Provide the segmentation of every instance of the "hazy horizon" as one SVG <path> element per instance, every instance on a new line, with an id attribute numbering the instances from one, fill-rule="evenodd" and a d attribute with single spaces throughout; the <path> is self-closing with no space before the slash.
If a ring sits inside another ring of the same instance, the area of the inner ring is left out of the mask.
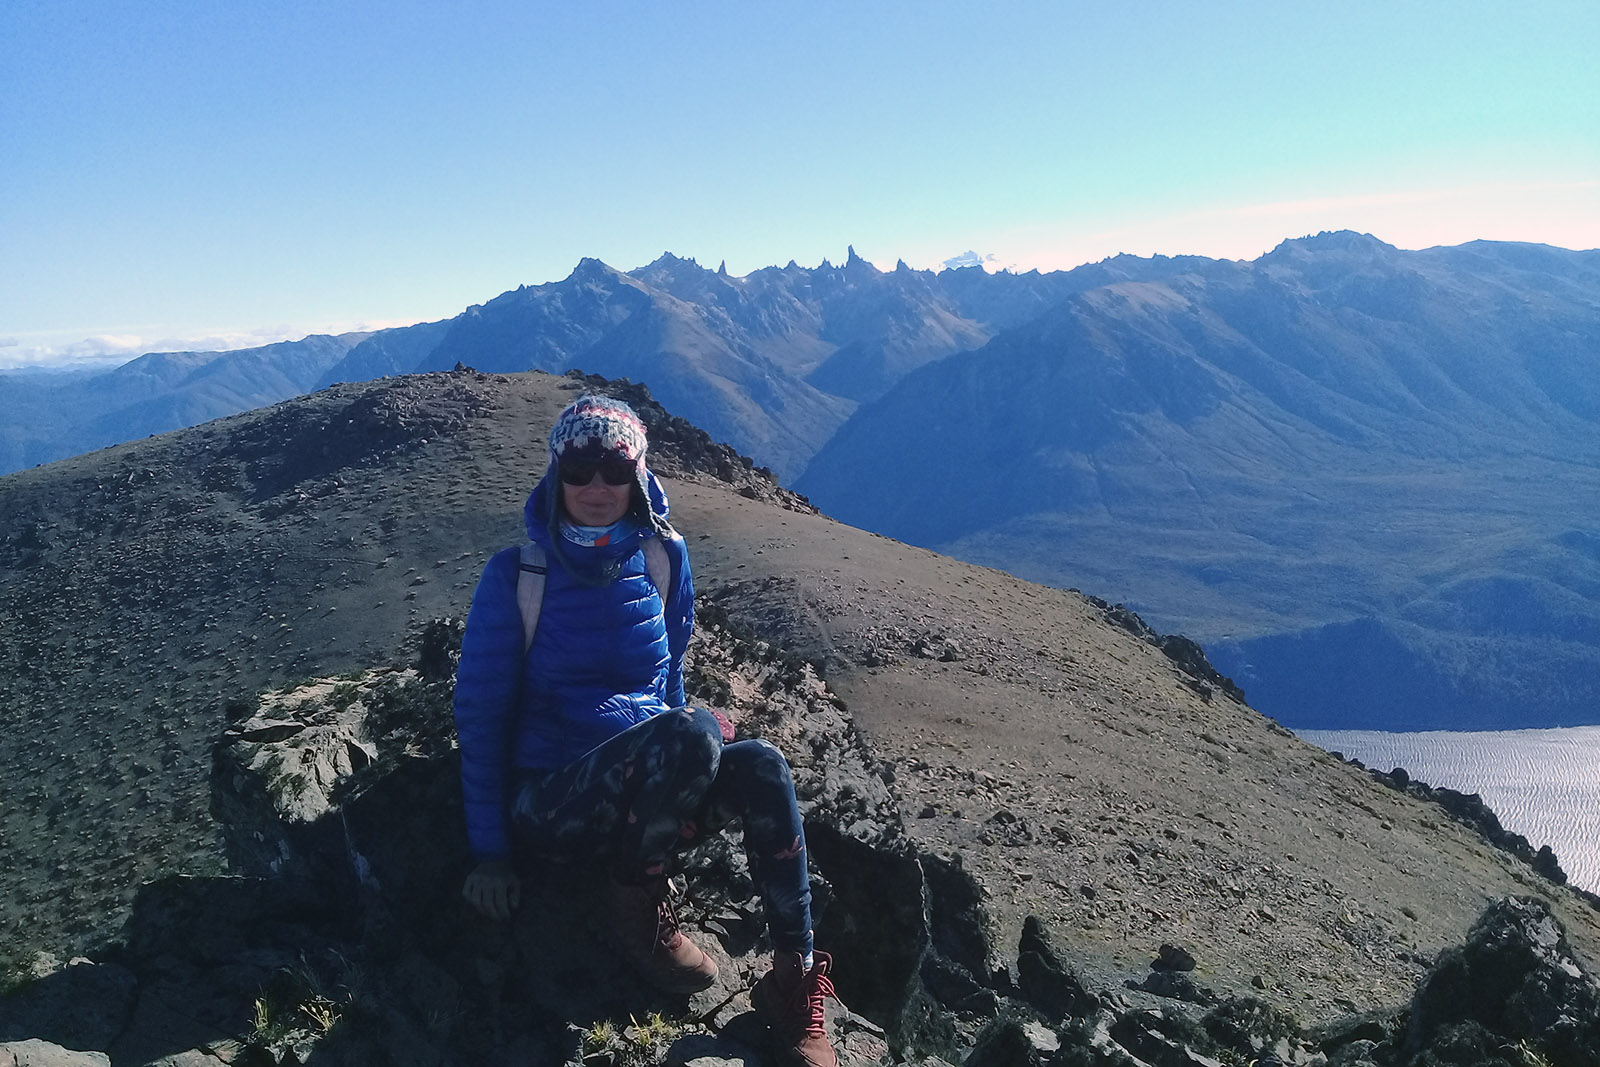
<path id="1" fill-rule="evenodd" d="M 253 327 L 179 329 L 172 327 L 111 326 L 82 337 L 71 331 L 54 331 L 33 335 L 31 345 L 14 336 L 0 336 L 0 372 L 26 370 L 113 369 L 146 354 L 184 351 L 207 352 L 236 351 L 284 341 L 300 340 L 309 335 L 372 332 L 455 316 L 470 304 L 445 314 L 371 322 L 351 321 Z M 986 271 L 1069 270 L 1129 252 L 1069 265 L 1032 268 L 1000 261 L 998 256 L 977 252 Z M 482 303 L 521 284 L 540 285 L 562 280 L 572 271 L 542 281 L 511 284 L 480 296 L 474 303 Z M 907 263 L 917 269 L 942 270 L 977 250 L 967 250 L 926 266 Z M 892 270 L 900 256 L 885 262 L 866 258 L 882 271 Z M 1259 254 L 1264 254 L 1281 242 L 1313 235 L 1285 235 Z M 845 252 L 823 258 L 837 266 L 844 262 Z M 609 264 L 627 272 L 647 264 Z M 782 264 L 767 264 L 747 272 L 730 272 L 737 277 Z M 1172 256 L 1207 255 L 1202 252 L 1178 251 Z M 686 255 L 710 270 L 714 265 Z M 1207 256 L 1216 259 L 1242 259 L 1246 257 Z M 1383 241 L 1382 234 L 1371 234 Z M 1570 251 L 1595 250 L 1574 248 Z"/>

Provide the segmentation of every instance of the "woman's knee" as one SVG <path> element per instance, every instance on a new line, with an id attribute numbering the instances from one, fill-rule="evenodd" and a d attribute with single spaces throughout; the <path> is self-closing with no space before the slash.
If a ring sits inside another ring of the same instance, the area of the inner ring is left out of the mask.
<path id="1" fill-rule="evenodd" d="M 712 713 L 702 708 L 685 707 L 660 714 L 664 744 L 671 749 L 675 761 L 679 766 L 703 768 L 714 776 L 719 765 L 723 748 L 720 727 Z"/>
<path id="2" fill-rule="evenodd" d="M 729 745 L 724 749 L 722 760 L 723 773 L 736 777 L 749 787 L 779 788 L 793 793 L 792 771 L 781 750 L 764 739 L 753 739 Z"/>

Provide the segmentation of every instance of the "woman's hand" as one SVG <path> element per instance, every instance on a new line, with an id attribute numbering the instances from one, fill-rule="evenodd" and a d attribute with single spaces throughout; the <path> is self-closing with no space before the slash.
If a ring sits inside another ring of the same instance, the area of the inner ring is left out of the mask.
<path id="1" fill-rule="evenodd" d="M 468 876 L 463 887 L 463 895 L 480 913 L 489 918 L 502 921 L 508 920 L 520 901 L 520 879 L 507 860 L 487 860 L 480 863 Z"/>

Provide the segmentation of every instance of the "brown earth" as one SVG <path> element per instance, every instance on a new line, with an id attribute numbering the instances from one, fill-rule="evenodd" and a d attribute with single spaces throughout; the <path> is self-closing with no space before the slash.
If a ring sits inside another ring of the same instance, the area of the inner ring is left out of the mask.
<path id="1" fill-rule="evenodd" d="M 1219 991 L 1245 989 L 1310 1019 L 1403 1002 L 1428 959 L 1461 939 L 1488 900 L 1514 893 L 1549 898 L 1586 961 L 1600 960 L 1600 914 L 1428 806 L 1390 790 L 1194 679 L 1080 595 L 1030 584 L 828 521 L 675 422 L 652 428 L 676 523 L 689 541 L 700 597 L 743 631 L 816 663 L 887 774 L 913 841 L 973 873 L 985 889 L 993 963 L 1013 957 L 1024 916 L 1040 915 L 1058 946 L 1103 988 L 1144 974 L 1161 943 L 1180 944 L 1197 958 L 1196 980 Z M 0 479 L 0 769 L 7 795 L 0 813 L 0 953 L 15 966 L 42 949 L 62 955 L 114 929 L 137 885 L 164 872 L 215 873 L 223 864 L 208 799 L 211 752 L 233 702 L 251 702 L 259 689 L 400 661 L 428 619 L 463 614 L 484 558 L 521 538 L 521 503 L 543 464 L 545 429 L 581 384 L 541 375 L 493 376 L 465 372 L 365 383 Z"/>
<path id="2" fill-rule="evenodd" d="M 731 504 L 718 492 L 687 485 L 673 495 L 683 529 L 692 530 L 703 593 L 716 603 L 744 605 L 784 646 L 820 664 L 874 754 L 894 767 L 893 785 L 913 840 L 933 853 L 955 857 L 987 887 L 997 949 L 1014 954 L 1024 916 L 1039 914 L 1062 949 L 1109 987 L 1144 973 L 1164 941 L 1186 947 L 1199 961 L 1196 980 L 1219 991 L 1251 992 L 1313 1019 L 1402 1002 L 1439 949 L 1458 943 L 1490 898 L 1533 893 L 1551 898 L 1590 960 L 1600 946 L 1600 917 L 1572 892 L 1551 885 L 1436 809 L 1395 792 L 1218 692 L 1206 699 L 1157 648 L 1106 622 L 1100 610 L 1075 593 L 1045 588 L 813 517 Z"/>

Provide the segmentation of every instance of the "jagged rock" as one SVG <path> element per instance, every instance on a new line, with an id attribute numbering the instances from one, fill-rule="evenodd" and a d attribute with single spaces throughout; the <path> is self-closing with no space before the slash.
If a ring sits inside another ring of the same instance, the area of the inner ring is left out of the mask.
<path id="1" fill-rule="evenodd" d="M 924 988 L 937 1000 L 946 1007 L 972 1011 L 982 1001 L 998 1004 L 994 993 L 981 985 L 968 969 L 936 952 L 930 952 L 924 959 L 920 973 Z"/>
<path id="2" fill-rule="evenodd" d="M 356 698 L 357 685 L 327 678 L 292 690 L 265 694 L 255 715 L 225 732 L 215 757 L 214 806 L 224 826 L 250 828 L 243 834 L 230 835 L 230 857 L 237 870 L 263 875 L 279 873 L 294 854 L 294 836 L 336 807 L 335 789 L 376 757 L 376 749 L 366 731 L 366 707 Z"/>
<path id="3" fill-rule="evenodd" d="M 1566 884 L 1567 876 L 1552 848 L 1548 845 L 1542 845 L 1534 857 L 1531 866 L 1541 875 L 1555 884 Z"/>
<path id="4" fill-rule="evenodd" d="M 1219 1004 L 1201 1018 L 1200 1026 L 1217 1048 L 1247 1059 L 1256 1059 L 1264 1065 L 1269 1057 L 1301 1062 L 1301 1030 L 1296 1020 L 1265 1002 L 1252 998 L 1231 998 Z"/>
<path id="5" fill-rule="evenodd" d="M 824 872 L 828 872 L 834 898 L 815 921 L 819 943 L 832 947 L 837 970 L 850 993 L 850 1002 L 870 1017 L 880 1020 L 898 1042 L 920 1034 L 931 1015 L 919 974 L 928 939 L 923 902 L 924 892 L 922 870 L 908 848 L 877 848 L 842 833 L 826 822 L 807 820 L 806 830 L 808 849 Z"/>
<path id="6" fill-rule="evenodd" d="M 1051 1067 L 1222 1067 L 1221 1062 L 1191 1047 L 1203 1038 L 1194 1026 L 1153 1011 L 1131 1011 L 1121 1014 L 1103 1009 L 1077 1022 L 1062 1032 L 1062 1049 L 1050 1062 Z"/>
<path id="7" fill-rule="evenodd" d="M 922 855 L 921 862 L 926 886 L 930 935 L 938 957 L 971 976 L 993 973 L 997 966 L 984 906 L 982 889 L 962 865 L 960 854 L 956 853 L 947 859 L 934 855 Z"/>
<path id="8" fill-rule="evenodd" d="M 1600 1063 L 1600 983 L 1586 971 L 1568 946 L 1565 933 L 1542 899 L 1526 897 L 1505 899 L 1491 904 L 1470 932 L 1465 946 L 1445 952 L 1420 985 L 1414 998 L 1404 1048 L 1413 1054 L 1430 1049 L 1442 1062 L 1476 1063 L 1457 1054 L 1480 1043 L 1479 1027 L 1500 1044 L 1526 1043 L 1545 1050 L 1550 1062 L 1568 1064 Z"/>
<path id="9" fill-rule="evenodd" d="M 223 828 L 225 845 L 233 871 L 255 877 L 291 876 L 305 880 L 378 888 L 370 851 L 380 851 L 394 827 L 394 810 L 366 817 L 384 796 L 366 797 L 366 793 L 395 772 L 451 750 L 450 675 L 428 677 L 412 669 L 378 669 L 348 679 L 316 679 L 294 688 L 263 694 L 255 711 L 227 730 L 214 751 L 211 805 Z M 443 619 L 424 632 L 423 658 L 451 663 L 459 648 L 459 624 Z M 437 849 L 421 857 L 410 855 L 390 866 L 389 873 L 402 883 L 440 856 Z M 434 829 L 435 809 L 413 810 L 412 832 Z M 432 778 L 448 778 L 442 767 L 434 766 Z"/>
<path id="10" fill-rule="evenodd" d="M 1059 1036 L 1047 1026 L 1035 1020 L 1028 1020 L 1023 1022 L 1022 1026 L 1033 1047 L 1041 1056 L 1056 1052 L 1061 1048 L 1061 1042 Z"/>
<path id="11" fill-rule="evenodd" d="M 1342 1067 L 1347 1063 L 1352 1067 L 1361 1067 L 1373 1061 L 1374 1050 L 1382 1046 L 1393 1046 L 1403 1030 L 1403 1020 L 1393 1015 L 1363 1014 L 1346 1018 L 1320 1028 L 1311 1035 L 1311 1043 L 1329 1057 L 1330 1064 Z"/>
<path id="12" fill-rule="evenodd" d="M 1135 1058 L 1156 1067 L 1222 1067 L 1221 1061 L 1202 1054 L 1191 1046 L 1204 1041 L 1204 1034 L 1186 1016 L 1169 1014 L 1159 1010 L 1128 1011 L 1110 1024 L 1109 1031 L 1119 1046 Z"/>
<path id="13" fill-rule="evenodd" d="M 0 1043 L 0 1067 L 110 1067 L 111 1059 L 101 1052 L 74 1051 L 43 1041 L 30 1039 L 14 1042 Z"/>
<path id="14" fill-rule="evenodd" d="M 1061 960 L 1049 943 L 1042 924 L 1037 917 L 1030 915 L 1025 919 L 1020 939 L 1017 961 L 1018 983 L 1023 995 L 1049 1018 L 1057 1019 L 1088 1014 L 1097 1007 L 1097 1001 L 1085 988 L 1081 980 Z"/>
<path id="15" fill-rule="evenodd" d="M 972 1050 L 964 1062 L 964 1067 L 1041 1067 L 1045 1063 L 1044 1052 L 1036 1041 L 1035 1035 L 1023 1020 L 1011 1016 L 990 1021 L 980 1032 Z"/>
<path id="16" fill-rule="evenodd" d="M 830 1038 L 838 1055 L 841 1067 L 890 1067 L 900 1061 L 891 1048 L 884 1030 L 863 1017 L 842 1009 L 829 1019 Z"/>

